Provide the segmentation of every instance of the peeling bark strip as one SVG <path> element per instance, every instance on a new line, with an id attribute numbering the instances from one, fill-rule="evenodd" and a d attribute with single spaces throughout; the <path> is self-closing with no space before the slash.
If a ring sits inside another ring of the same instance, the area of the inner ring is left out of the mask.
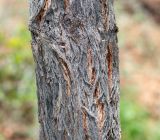
<path id="1" fill-rule="evenodd" d="M 89 78 L 89 83 L 93 85 L 95 81 L 96 76 L 95 69 L 93 67 L 93 59 L 94 59 L 92 55 L 92 49 L 88 49 L 87 55 L 87 59 L 88 63 L 87 62 L 88 72 L 87 71 Z"/>
<path id="2" fill-rule="evenodd" d="M 39 140 L 120 140 L 119 107 L 119 66 L 117 40 L 117 31 L 113 7 L 113 0 L 30 0 L 30 16 L 29 26 L 32 36 L 32 50 L 36 66 L 37 95 L 38 97 L 38 108 L 40 128 Z"/>

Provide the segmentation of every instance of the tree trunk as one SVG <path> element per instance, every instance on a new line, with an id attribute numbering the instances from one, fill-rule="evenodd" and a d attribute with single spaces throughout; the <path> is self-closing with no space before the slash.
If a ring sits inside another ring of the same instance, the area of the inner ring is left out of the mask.
<path id="1" fill-rule="evenodd" d="M 40 140 L 120 140 L 119 112 L 119 66 L 117 40 L 117 27 L 115 23 L 115 19 L 113 5 L 113 0 L 30 0 L 30 17 L 29 27 L 32 37 L 32 50 L 36 65 L 36 74 L 39 115 L 40 131 Z"/>

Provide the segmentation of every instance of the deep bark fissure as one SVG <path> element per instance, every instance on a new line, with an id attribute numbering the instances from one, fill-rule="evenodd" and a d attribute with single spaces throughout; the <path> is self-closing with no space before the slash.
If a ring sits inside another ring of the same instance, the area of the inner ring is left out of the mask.
<path id="1" fill-rule="evenodd" d="M 29 24 L 29 28 L 32 35 L 32 49 L 34 58 L 36 65 L 36 71 L 37 91 L 39 112 L 40 134 L 40 140 L 120 140 L 119 111 L 119 66 L 117 40 L 117 27 L 115 23 L 115 19 L 113 7 L 113 0 L 34 0 L 30 0 L 31 18 Z"/>
<path id="2" fill-rule="evenodd" d="M 108 43 L 107 50 L 107 57 L 108 71 L 108 79 L 109 91 L 111 94 L 112 84 L 112 58 L 113 60 L 112 55 L 112 46 L 109 44 Z"/>

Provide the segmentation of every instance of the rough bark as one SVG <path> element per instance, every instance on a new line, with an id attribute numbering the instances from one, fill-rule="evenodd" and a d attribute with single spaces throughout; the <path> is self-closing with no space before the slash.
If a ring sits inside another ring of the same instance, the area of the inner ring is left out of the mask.
<path id="1" fill-rule="evenodd" d="M 40 140 L 120 140 L 119 110 L 119 66 L 117 40 L 117 27 L 115 23 L 115 19 L 113 5 L 113 0 L 30 0 L 30 16 L 29 27 L 32 37 L 32 50 L 36 65 L 36 76 L 39 113 L 40 133 Z"/>

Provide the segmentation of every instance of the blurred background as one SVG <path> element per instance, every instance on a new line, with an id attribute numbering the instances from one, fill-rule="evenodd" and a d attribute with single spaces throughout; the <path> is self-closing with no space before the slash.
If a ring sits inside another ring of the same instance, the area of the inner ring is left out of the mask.
<path id="1" fill-rule="evenodd" d="M 119 29 L 118 38 L 119 36 L 120 60 L 121 86 L 121 114 L 122 140 L 160 140 L 160 89 L 159 91 L 160 83 L 160 0 L 116 0 L 115 3 L 116 18 Z M 38 136 L 37 105 L 34 66 L 30 44 L 31 37 L 27 27 L 28 19 L 28 5 L 26 0 L 12 0 L 8 1 L 4 0 L 0 0 L 0 140 L 36 140 Z"/>

